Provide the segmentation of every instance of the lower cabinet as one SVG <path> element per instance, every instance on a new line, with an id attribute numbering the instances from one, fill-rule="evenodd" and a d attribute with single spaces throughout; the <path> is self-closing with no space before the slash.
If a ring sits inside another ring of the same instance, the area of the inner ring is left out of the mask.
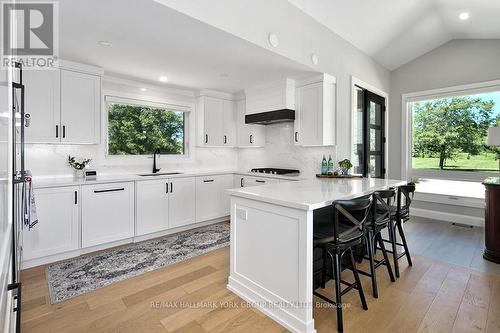
<path id="1" fill-rule="evenodd" d="M 93 185 L 86 185 L 82 186 L 82 247 L 88 247 L 126 239 L 134 236 L 134 182 L 125 182 L 121 183 L 116 183 Z"/>
<path id="2" fill-rule="evenodd" d="M 30 231 L 25 227 L 23 231 L 23 261 L 54 255 L 79 249 L 79 186 L 71 186 L 69 187 L 62 187 L 35 189 L 36 202 L 38 222 Z"/>
<path id="3" fill-rule="evenodd" d="M 233 175 L 229 174 L 230 175 L 220 175 L 196 177 L 196 221 L 200 222 L 222 217 L 229 215 L 230 209 L 229 196 L 225 191 L 234 187 Z"/>
<path id="4" fill-rule="evenodd" d="M 136 214 L 137 218 L 136 225 L 136 236 L 144 235 L 165 230 L 169 228 L 173 228 L 191 224 L 196 222 L 195 217 L 195 177 L 187 178 L 165 179 L 140 181 L 136 182 Z"/>
<path id="5" fill-rule="evenodd" d="M 278 179 L 276 179 L 264 177 L 258 177 L 239 175 L 235 175 L 235 176 L 234 180 L 236 187 L 245 187 L 263 185 L 279 183 L 281 181 Z"/>

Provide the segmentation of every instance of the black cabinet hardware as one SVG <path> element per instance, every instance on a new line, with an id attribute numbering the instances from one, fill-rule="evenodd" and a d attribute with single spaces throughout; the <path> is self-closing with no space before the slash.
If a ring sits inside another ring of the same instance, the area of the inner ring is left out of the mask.
<path id="1" fill-rule="evenodd" d="M 240 187 L 243 187 L 243 178 L 244 180 L 243 176 L 241 179 L 240 177 Z"/>
<path id="2" fill-rule="evenodd" d="M 170 193 L 173 193 L 173 184 L 171 181 L 170 186 Z"/>
<path id="3" fill-rule="evenodd" d="M 203 180 L 204 183 L 214 182 L 214 180 L 212 179 L 208 179 L 210 180 Z"/>
<path id="4" fill-rule="evenodd" d="M 251 145 L 252 143 L 253 145 L 253 135 L 250 135 L 249 140 Z"/>
<path id="5" fill-rule="evenodd" d="M 109 192 L 124 191 L 124 188 L 116 188 L 118 189 L 114 189 L 100 190 L 94 190 L 94 193 L 102 193 Z"/>
<path id="6" fill-rule="evenodd" d="M 65 127 L 66 129 L 65 125 L 62 126 L 62 130 L 63 134 L 62 132 L 62 137 L 65 138 L 66 134 L 66 132 Z"/>
<path id="7" fill-rule="evenodd" d="M 224 135 L 224 144 L 227 144 L 227 137 L 228 136 Z"/>
<path id="8" fill-rule="evenodd" d="M 169 183 L 165 183 L 166 187 L 166 192 L 164 193 L 169 193 Z"/>
<path id="9" fill-rule="evenodd" d="M 57 125 L 55 126 L 56 132 L 56 138 L 60 137 L 59 136 L 59 126 Z"/>
<path id="10" fill-rule="evenodd" d="M 295 142 L 298 142 L 298 132 L 295 132 L 294 137 Z"/>
<path id="11" fill-rule="evenodd" d="M 208 142 L 208 134 L 205 134 L 205 144 L 209 143 Z"/>
<path id="12" fill-rule="evenodd" d="M 259 183 L 265 183 L 265 181 L 263 180 L 258 180 L 257 178 L 256 182 Z"/>
<path id="13" fill-rule="evenodd" d="M 76 191 L 74 191 L 74 200 L 75 206 L 78 202 L 78 192 Z"/>

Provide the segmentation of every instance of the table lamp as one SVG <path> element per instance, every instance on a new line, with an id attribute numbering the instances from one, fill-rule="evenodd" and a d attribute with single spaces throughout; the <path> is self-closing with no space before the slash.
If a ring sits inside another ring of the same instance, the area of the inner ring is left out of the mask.
<path id="1" fill-rule="evenodd" d="M 488 129 L 488 137 L 487 144 L 490 146 L 500 146 L 500 127 L 493 127 Z M 499 160 L 499 171 L 500 169 L 500 158 Z"/>

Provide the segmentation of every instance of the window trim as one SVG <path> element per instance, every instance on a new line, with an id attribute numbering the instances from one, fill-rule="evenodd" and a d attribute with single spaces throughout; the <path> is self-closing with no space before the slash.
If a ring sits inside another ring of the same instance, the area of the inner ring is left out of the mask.
<path id="1" fill-rule="evenodd" d="M 412 159 L 410 143 L 412 142 L 412 117 L 408 103 L 423 100 L 440 98 L 454 96 L 460 96 L 499 91 L 500 93 L 500 80 L 487 81 L 436 89 L 402 94 L 402 134 L 401 161 L 402 179 L 409 179 L 410 177 L 429 178 L 451 180 L 480 181 L 487 177 L 498 176 L 498 172 L 485 172 L 455 171 L 420 169 L 412 169 L 411 164 Z"/>
<path id="2" fill-rule="evenodd" d="M 139 161 L 146 161 L 152 158 L 152 154 L 138 155 L 110 155 L 108 151 L 108 103 L 119 103 L 144 106 L 164 108 L 168 108 L 173 111 L 179 111 L 184 112 L 184 154 L 160 154 L 161 158 L 171 162 L 184 162 L 191 159 L 191 144 L 190 146 L 191 133 L 190 128 L 192 127 L 194 104 L 165 100 L 158 98 L 143 96 L 138 96 L 127 94 L 120 94 L 110 91 L 103 94 L 102 123 L 103 143 L 102 152 L 104 159 L 114 164 L 113 162 L 121 163 L 125 161 L 131 161 L 135 163 L 139 163 Z"/>

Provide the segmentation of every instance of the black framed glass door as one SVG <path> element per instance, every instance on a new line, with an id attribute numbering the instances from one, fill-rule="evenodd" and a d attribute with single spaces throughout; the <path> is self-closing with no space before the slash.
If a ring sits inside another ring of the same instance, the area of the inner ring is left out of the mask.
<path id="1" fill-rule="evenodd" d="M 385 114 L 385 98 L 360 87 L 356 86 L 355 95 L 356 106 L 355 113 L 353 117 L 353 137 L 353 149 L 352 154 L 355 173 L 363 174 L 363 176 L 375 178 L 385 178 Z"/>

